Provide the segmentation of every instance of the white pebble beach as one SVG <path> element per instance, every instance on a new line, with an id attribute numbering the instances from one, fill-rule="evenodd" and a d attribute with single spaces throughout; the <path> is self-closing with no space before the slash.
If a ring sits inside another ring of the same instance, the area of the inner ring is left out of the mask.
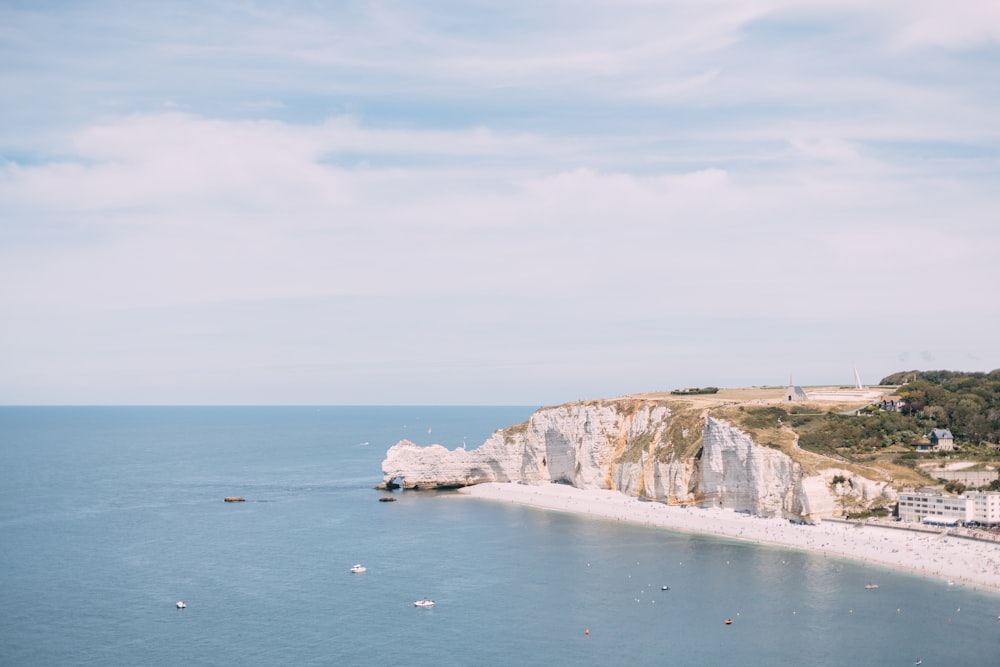
<path id="1" fill-rule="evenodd" d="M 783 519 L 757 517 L 726 509 L 669 506 L 663 503 L 643 501 L 616 491 L 600 490 L 582 490 L 563 484 L 530 485 L 507 483 L 486 483 L 463 488 L 459 492 L 467 496 L 634 523 L 683 532 L 707 534 L 757 543 L 803 550 L 906 570 L 967 586 L 1000 592 L 1000 543 L 967 538 L 950 534 L 944 529 L 909 530 L 898 524 L 886 525 L 852 521 L 826 520 L 814 525 L 798 525 Z"/>

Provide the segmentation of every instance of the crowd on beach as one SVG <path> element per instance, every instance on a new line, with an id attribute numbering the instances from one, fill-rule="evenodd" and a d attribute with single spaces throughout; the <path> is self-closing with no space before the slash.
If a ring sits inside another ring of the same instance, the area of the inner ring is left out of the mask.
<path id="1" fill-rule="evenodd" d="M 615 491 L 583 490 L 560 484 L 534 485 L 492 483 L 466 487 L 460 491 L 470 496 L 637 523 L 679 531 L 710 534 L 724 537 L 805 550 L 899 568 L 971 586 L 1000 591 L 1000 543 L 962 536 L 947 530 L 904 530 L 897 524 L 891 527 L 875 523 L 826 520 L 808 525 L 793 523 L 784 519 L 758 517 L 728 509 L 669 506 L 663 503 L 647 502 Z"/>

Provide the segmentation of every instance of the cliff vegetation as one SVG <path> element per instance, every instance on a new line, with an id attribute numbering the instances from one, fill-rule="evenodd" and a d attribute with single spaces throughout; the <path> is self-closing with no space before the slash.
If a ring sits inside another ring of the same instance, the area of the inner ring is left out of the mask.
<path id="1" fill-rule="evenodd" d="M 910 419 L 910 424 L 916 425 L 918 432 L 925 432 L 932 428 L 949 428 L 955 436 L 957 442 L 968 445 L 989 444 L 1000 444 L 1000 368 L 987 373 L 976 373 L 949 371 L 913 371 L 894 374 L 883 380 L 883 383 L 903 384 L 898 392 L 905 402 L 900 413 Z"/>
<path id="2" fill-rule="evenodd" d="M 811 387 L 802 401 L 785 387 L 722 389 L 715 393 L 638 394 L 612 399 L 576 402 L 537 410 L 526 422 L 495 431 L 486 442 L 472 450 L 431 445 L 421 447 L 404 440 L 391 447 L 382 465 L 383 488 L 431 489 L 460 487 L 490 482 L 561 483 L 584 489 L 609 489 L 654 501 L 729 508 L 761 515 L 815 520 L 824 517 L 889 511 L 900 487 L 950 483 L 956 491 L 959 484 L 994 484 L 1000 457 L 995 440 L 1000 430 L 1000 373 L 913 372 L 885 378 L 903 384 L 874 387 Z M 914 445 L 935 428 L 953 431 L 961 452 L 916 453 Z M 937 458 L 957 457 L 951 467 Z"/>
<path id="3" fill-rule="evenodd" d="M 946 464 L 949 459 L 1000 464 L 1000 369 L 988 373 L 966 373 L 950 371 L 909 372 L 893 374 L 882 380 L 881 385 L 900 385 L 894 392 L 904 400 L 900 411 L 884 410 L 876 403 L 849 410 L 805 403 L 790 405 L 747 406 L 721 411 L 723 415 L 750 433 L 759 444 L 780 448 L 808 468 L 808 458 L 796 453 L 788 438 L 797 439 L 798 449 L 841 462 L 850 470 L 854 466 L 882 470 L 898 483 L 926 484 L 937 482 L 917 467 L 917 462 L 931 458 Z M 915 450 L 915 443 L 925 442 L 932 429 L 949 429 L 955 437 L 957 450 L 918 454 Z"/>

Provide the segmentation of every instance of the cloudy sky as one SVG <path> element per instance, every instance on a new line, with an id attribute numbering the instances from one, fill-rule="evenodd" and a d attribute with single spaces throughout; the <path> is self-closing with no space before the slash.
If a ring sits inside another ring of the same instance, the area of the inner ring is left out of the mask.
<path id="1" fill-rule="evenodd" d="M 855 366 L 867 384 L 900 369 L 990 370 L 1000 365 L 1000 5 L 993 0 L 842 0 L 313 2 L 76 0 L 0 3 L 0 404 L 546 404 L 687 386 L 728 385 L 851 383 Z"/>

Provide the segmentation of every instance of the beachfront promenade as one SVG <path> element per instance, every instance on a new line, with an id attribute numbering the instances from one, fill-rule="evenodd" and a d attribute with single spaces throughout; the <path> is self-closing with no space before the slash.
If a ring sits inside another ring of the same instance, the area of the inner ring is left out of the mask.
<path id="1" fill-rule="evenodd" d="M 827 520 L 815 525 L 798 525 L 782 519 L 767 519 L 723 509 L 681 507 L 645 501 L 613 491 L 578 489 L 562 484 L 528 485 L 505 483 L 488 483 L 459 489 L 463 495 L 641 524 L 679 531 L 712 535 L 803 550 L 897 568 L 970 586 L 1000 592 L 1000 543 L 958 536 L 943 530 L 909 529 L 896 525 L 836 520 Z"/>

